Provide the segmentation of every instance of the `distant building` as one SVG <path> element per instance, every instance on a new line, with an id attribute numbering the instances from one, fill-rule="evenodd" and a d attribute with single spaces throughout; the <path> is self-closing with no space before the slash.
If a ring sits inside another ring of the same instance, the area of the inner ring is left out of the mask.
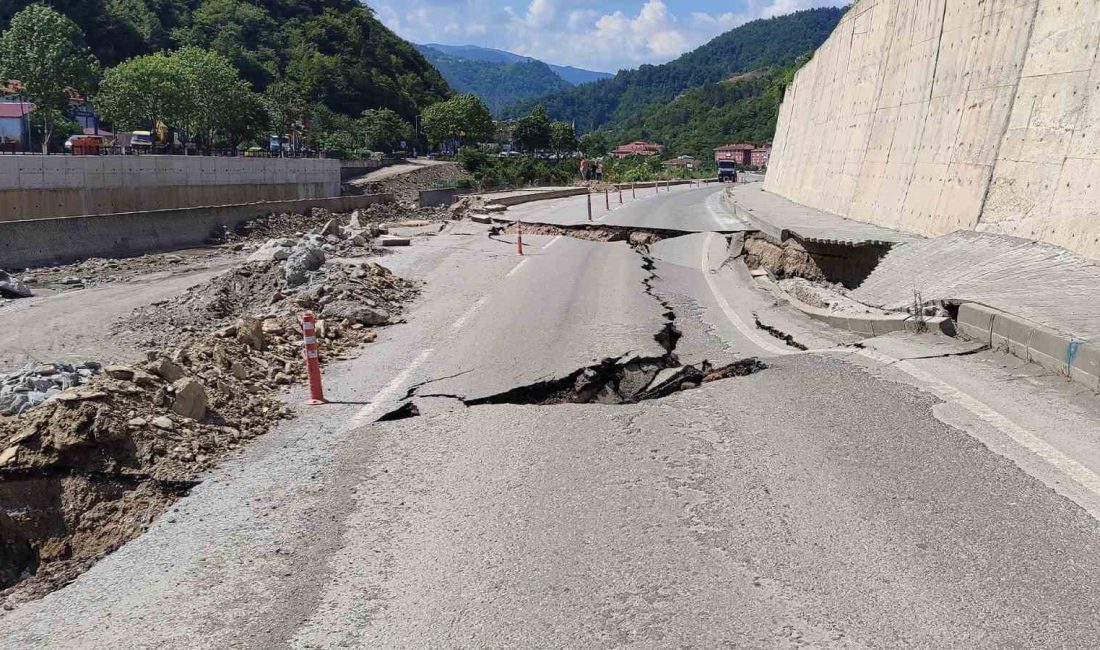
<path id="1" fill-rule="evenodd" d="M 611 151 L 610 155 L 620 159 L 635 156 L 652 156 L 661 154 L 665 149 L 664 145 L 640 141 L 635 141 L 618 147 Z"/>
<path id="2" fill-rule="evenodd" d="M 683 155 L 664 162 L 663 164 L 667 167 L 679 169 L 694 169 L 699 167 L 702 162 L 698 159 L 687 155 Z"/>
<path id="3" fill-rule="evenodd" d="M 750 143 L 738 143 L 734 144 L 728 144 L 718 147 L 715 151 L 715 162 L 728 161 L 732 161 L 739 165 L 748 166 L 752 164 L 751 157 L 752 153 L 756 146 Z"/>
<path id="4" fill-rule="evenodd" d="M 20 151 L 24 150 L 29 139 L 29 123 L 28 116 L 35 108 L 34 103 L 8 101 L 0 100 L 0 150 L 7 151 Z"/>
<path id="5" fill-rule="evenodd" d="M 768 166 L 772 147 L 770 143 L 762 147 L 754 148 L 751 152 L 751 165 L 760 168 L 764 168 Z"/>

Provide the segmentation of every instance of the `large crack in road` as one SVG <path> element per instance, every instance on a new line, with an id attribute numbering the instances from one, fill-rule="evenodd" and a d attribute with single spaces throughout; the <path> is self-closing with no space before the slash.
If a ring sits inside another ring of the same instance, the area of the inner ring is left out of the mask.
<path id="1" fill-rule="evenodd" d="M 595 239 L 592 234 L 606 232 L 601 228 L 565 228 L 554 226 L 564 234 L 583 232 L 581 238 L 599 241 L 628 241 L 642 261 L 642 268 L 647 274 L 641 283 L 644 292 L 660 306 L 664 324 L 653 338 L 666 351 L 660 356 L 627 356 L 607 357 L 597 363 L 582 367 L 562 377 L 539 381 L 485 397 L 469 398 L 454 394 L 431 393 L 419 394 L 419 388 L 438 380 L 426 380 L 409 389 L 402 404 L 379 418 L 376 422 L 394 421 L 419 416 L 420 412 L 415 399 L 445 398 L 456 401 L 466 407 L 491 405 L 630 404 L 663 398 L 678 392 L 693 389 L 710 382 L 749 375 L 768 368 L 764 362 L 753 356 L 717 366 L 707 358 L 696 364 L 683 364 L 675 352 L 682 335 L 677 325 L 678 316 L 673 305 L 656 291 L 654 284 L 659 278 L 656 262 L 649 252 L 648 244 L 661 239 L 646 232 L 644 237 L 633 236 L 632 229 L 614 229 L 615 239 Z"/>

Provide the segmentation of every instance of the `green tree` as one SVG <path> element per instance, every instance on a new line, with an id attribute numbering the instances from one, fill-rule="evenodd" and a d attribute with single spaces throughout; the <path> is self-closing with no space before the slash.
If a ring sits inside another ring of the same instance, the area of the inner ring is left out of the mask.
<path id="1" fill-rule="evenodd" d="M 534 151 L 540 149 L 547 149 L 550 145 L 551 135 L 550 122 L 545 110 L 541 105 L 537 105 L 529 115 L 519 120 L 516 126 L 514 134 L 515 140 L 524 151 Z"/>
<path id="2" fill-rule="evenodd" d="M 159 122 L 168 123 L 168 116 L 178 113 L 177 104 L 182 101 L 180 82 L 166 53 L 157 53 L 151 55 L 136 57 L 107 70 L 102 81 L 96 104 L 100 113 L 113 124 L 116 129 L 152 129 Z"/>
<path id="3" fill-rule="evenodd" d="M 461 144 L 470 144 L 488 141 L 492 137 L 494 126 L 491 114 L 485 104 L 473 94 L 466 94 L 431 106 L 425 110 L 422 118 L 423 130 L 431 144 L 438 145 L 454 142 Z"/>
<path id="4" fill-rule="evenodd" d="M 34 112 L 41 121 L 43 134 L 42 147 L 43 153 L 48 153 L 54 118 L 69 106 L 71 92 L 88 95 L 94 88 L 98 72 L 98 63 L 85 43 L 83 34 L 76 23 L 49 7 L 34 3 L 13 16 L 10 27 L 0 35 L 0 78 L 18 80 L 22 85 L 21 94 L 34 100 L 43 110 Z"/>
<path id="5" fill-rule="evenodd" d="M 297 141 L 298 125 L 304 125 L 308 120 L 310 112 L 310 105 L 301 89 L 294 83 L 286 81 L 277 81 L 266 88 L 264 94 L 272 127 L 276 129 L 280 148 L 280 155 L 282 155 L 284 136 L 289 137 L 291 146 L 296 149 L 301 144 Z"/>
<path id="6" fill-rule="evenodd" d="M 367 146 L 370 150 L 391 152 L 400 147 L 401 141 L 410 141 L 413 136 L 413 126 L 393 110 L 384 108 L 382 109 L 369 109 L 363 112 L 360 123 L 365 136 Z"/>
<path id="7" fill-rule="evenodd" d="M 582 136 L 579 141 L 579 147 L 583 154 L 589 157 L 599 157 L 604 155 L 609 151 L 609 146 L 606 137 L 600 132 L 588 133 Z"/>
<path id="8" fill-rule="evenodd" d="M 577 150 L 579 144 L 573 127 L 570 122 L 558 121 L 550 124 L 550 146 L 559 155 L 571 153 Z"/>
<path id="9" fill-rule="evenodd" d="M 142 126 L 155 127 L 158 121 L 176 130 L 184 141 L 196 141 L 209 148 L 221 139 L 234 146 L 245 139 L 254 137 L 269 124 L 261 98 L 240 78 L 236 69 L 222 55 L 196 48 L 184 48 L 171 54 L 161 53 L 134 58 L 108 71 L 103 83 L 99 105 L 104 117 L 127 128 Z"/>

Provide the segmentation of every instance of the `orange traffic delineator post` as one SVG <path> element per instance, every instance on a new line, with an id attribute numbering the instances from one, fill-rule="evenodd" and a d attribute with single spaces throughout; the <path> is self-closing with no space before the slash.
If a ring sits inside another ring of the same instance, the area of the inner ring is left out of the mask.
<path id="1" fill-rule="evenodd" d="M 610 210 L 609 194 L 609 190 L 605 188 L 605 209 Z"/>
<path id="2" fill-rule="evenodd" d="M 311 312 L 305 312 L 301 318 L 304 341 L 304 352 L 310 392 L 310 398 L 305 404 L 310 405 L 318 405 L 328 403 L 324 397 L 319 362 L 319 348 L 316 333 L 316 318 Z"/>
<path id="3" fill-rule="evenodd" d="M 517 249 L 518 255 L 523 256 L 522 229 L 522 223 L 520 219 L 517 219 L 516 223 L 517 229 Z"/>
<path id="4" fill-rule="evenodd" d="M 622 205 L 624 201 L 623 200 L 623 193 L 621 188 L 619 188 L 618 191 L 619 197 L 619 201 L 620 205 Z"/>
<path id="5" fill-rule="evenodd" d="M 632 198 L 636 200 L 636 194 L 635 183 L 631 183 Z"/>
<path id="6" fill-rule="evenodd" d="M 588 219 L 590 222 L 593 218 L 592 213 L 592 205 L 591 192 L 587 196 L 587 211 Z"/>

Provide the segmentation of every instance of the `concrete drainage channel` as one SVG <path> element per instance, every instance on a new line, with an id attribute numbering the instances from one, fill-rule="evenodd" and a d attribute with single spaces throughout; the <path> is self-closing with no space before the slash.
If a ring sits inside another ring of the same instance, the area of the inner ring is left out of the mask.
<path id="1" fill-rule="evenodd" d="M 642 281 L 643 291 L 660 305 L 665 323 L 653 338 L 666 351 L 663 355 L 652 357 L 611 357 L 578 369 L 566 376 L 521 386 L 494 395 L 472 399 L 452 394 L 419 394 L 419 385 L 411 389 L 400 406 L 379 418 L 377 422 L 395 421 L 420 416 L 420 411 L 415 399 L 445 398 L 457 401 L 466 407 L 493 405 L 631 404 L 664 398 L 676 393 L 697 388 L 706 383 L 754 374 L 769 367 L 754 356 L 718 366 L 706 359 L 695 365 L 684 365 L 675 353 L 682 335 L 676 325 L 677 316 L 672 305 L 655 292 L 653 282 L 658 279 L 655 261 L 648 253 L 648 245 L 666 237 L 668 233 L 644 230 L 603 226 L 589 227 L 529 226 L 525 223 L 523 231 L 541 234 L 575 236 L 596 241 L 629 241 L 642 260 L 642 267 L 648 274 Z"/>

